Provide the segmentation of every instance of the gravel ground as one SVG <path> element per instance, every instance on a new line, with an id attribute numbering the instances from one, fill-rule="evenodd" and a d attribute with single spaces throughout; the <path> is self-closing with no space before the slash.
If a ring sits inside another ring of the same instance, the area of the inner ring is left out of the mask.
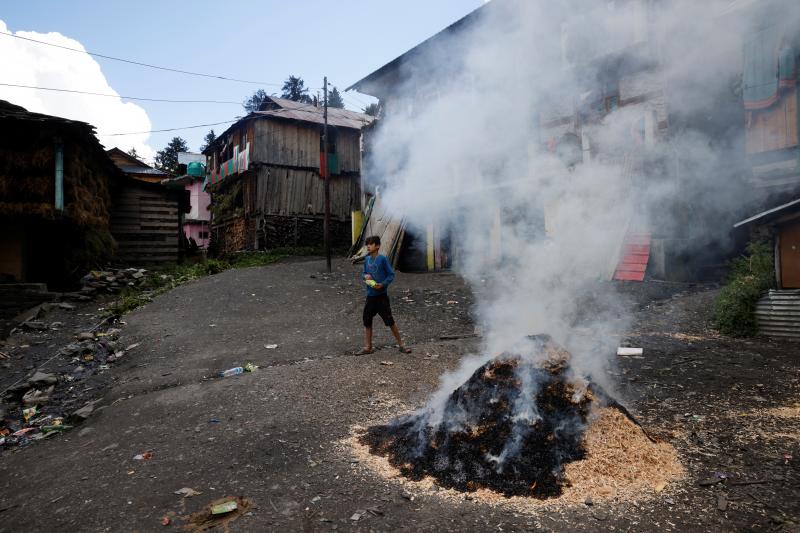
<path id="1" fill-rule="evenodd" d="M 642 358 L 618 358 L 616 373 L 620 393 L 647 428 L 676 447 L 689 473 L 688 480 L 649 501 L 548 507 L 529 513 L 503 504 L 443 496 L 435 487 L 412 496 L 402 483 L 375 474 L 345 444 L 354 429 L 424 403 L 443 372 L 455 368 L 462 355 L 478 349 L 471 318 L 472 296 L 462 281 L 452 274 L 399 275 L 392 289 L 394 314 L 414 354 L 399 354 L 387 329 L 376 326 L 376 354 L 354 357 L 361 344 L 361 292 L 357 268 L 338 260 L 333 275 L 322 274 L 324 261 L 308 260 L 226 272 L 183 285 L 126 316 L 120 345 L 140 344 L 112 367 L 97 411 L 78 429 L 0 454 L 0 531 L 62 530 L 91 531 L 162 531 L 183 526 L 211 502 L 226 496 L 241 496 L 244 509 L 224 525 L 233 531 L 462 531 L 466 529 L 505 531 L 654 530 L 715 531 L 794 531 L 800 522 L 800 363 L 798 346 L 764 340 L 736 340 L 714 335 L 706 326 L 715 291 L 700 287 L 646 284 L 625 294 L 637 320 L 623 340 L 645 349 Z M 218 371 L 249 362 L 262 366 L 255 372 L 219 380 Z M 25 359 L 11 359 L 7 372 L 30 370 Z M 174 492 L 187 487 L 201 493 L 190 498 Z M 133 458 L 150 451 L 149 461 Z"/>

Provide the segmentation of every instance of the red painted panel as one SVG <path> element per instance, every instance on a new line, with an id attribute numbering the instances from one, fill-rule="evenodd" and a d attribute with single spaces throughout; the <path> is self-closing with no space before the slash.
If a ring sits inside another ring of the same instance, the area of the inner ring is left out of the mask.
<path id="1" fill-rule="evenodd" d="M 641 264 L 627 263 L 623 263 L 617 267 L 617 271 L 634 272 L 645 272 L 647 267 L 647 263 Z"/>
<path id="2" fill-rule="evenodd" d="M 643 281 L 649 259 L 650 251 L 651 235 L 648 233 L 629 233 L 625 239 L 622 255 L 617 266 L 613 279 L 623 281 Z"/>
<path id="3" fill-rule="evenodd" d="M 626 281 L 644 281 L 644 272 L 639 273 L 633 272 L 624 272 L 616 271 L 614 278 L 615 280 Z"/>
<path id="4" fill-rule="evenodd" d="M 622 257 L 621 263 L 626 264 L 647 264 L 649 259 L 649 255 L 639 254 L 629 254 L 631 255 L 626 255 Z"/>
<path id="5" fill-rule="evenodd" d="M 642 254 L 649 255 L 650 251 L 650 246 L 642 244 L 627 244 L 624 248 L 624 255 L 633 254 Z"/>

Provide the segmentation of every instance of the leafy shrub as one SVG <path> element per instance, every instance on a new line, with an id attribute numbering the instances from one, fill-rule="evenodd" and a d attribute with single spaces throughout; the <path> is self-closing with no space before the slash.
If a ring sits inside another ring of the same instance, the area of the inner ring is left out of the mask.
<path id="1" fill-rule="evenodd" d="M 755 311 L 756 303 L 765 292 L 775 287 L 774 260 L 772 246 L 768 243 L 761 240 L 748 244 L 747 254 L 734 260 L 731 265 L 731 274 L 727 284 L 721 291 L 715 303 L 714 326 L 723 334 L 740 337 L 751 336 L 757 334 L 757 325 L 755 317 Z"/>

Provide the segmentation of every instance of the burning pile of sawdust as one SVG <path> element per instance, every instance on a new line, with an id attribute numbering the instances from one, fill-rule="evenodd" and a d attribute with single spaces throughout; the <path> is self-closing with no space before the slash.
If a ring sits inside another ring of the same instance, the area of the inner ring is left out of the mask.
<path id="1" fill-rule="evenodd" d="M 541 500 L 560 497 L 571 500 L 588 497 L 602 499 L 648 488 L 659 491 L 670 481 L 681 476 L 682 470 L 670 445 L 652 442 L 628 411 L 595 384 L 573 375 L 569 367 L 569 353 L 559 347 L 547 336 L 531 337 L 534 353 L 502 355 L 476 370 L 470 378 L 450 395 L 440 420 L 432 421 L 432 411 L 424 410 L 368 429 L 358 440 L 375 455 L 384 457 L 406 478 L 415 481 L 431 478 L 441 487 L 464 492 L 488 491 L 505 496 L 533 497 Z"/>

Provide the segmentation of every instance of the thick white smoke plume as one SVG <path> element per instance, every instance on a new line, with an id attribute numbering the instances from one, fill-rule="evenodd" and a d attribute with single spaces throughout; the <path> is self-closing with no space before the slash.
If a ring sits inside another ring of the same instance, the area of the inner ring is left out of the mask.
<path id="1" fill-rule="evenodd" d="M 495 0 L 484 7 L 481 19 L 405 70 L 399 99 L 387 102 L 386 114 L 371 146 L 372 175 L 384 185 L 383 202 L 393 214 L 404 217 L 421 236 L 430 224 L 450 230 L 455 251 L 454 269 L 470 282 L 478 298 L 476 312 L 484 330 L 483 355 L 466 358 L 458 371 L 443 377 L 441 389 L 431 399 L 431 425 L 441 421 L 439 409 L 450 392 L 481 364 L 530 334 L 547 333 L 573 353 L 573 368 L 602 382 L 603 369 L 627 322 L 621 305 L 607 290 L 586 310 L 582 304 L 614 271 L 626 232 L 635 231 L 680 235 L 686 242 L 724 242 L 734 206 L 742 204 L 740 184 L 745 173 L 741 97 L 736 82 L 742 78 L 742 18 L 726 13 L 731 1 L 620 1 L 592 0 L 571 1 Z"/>

